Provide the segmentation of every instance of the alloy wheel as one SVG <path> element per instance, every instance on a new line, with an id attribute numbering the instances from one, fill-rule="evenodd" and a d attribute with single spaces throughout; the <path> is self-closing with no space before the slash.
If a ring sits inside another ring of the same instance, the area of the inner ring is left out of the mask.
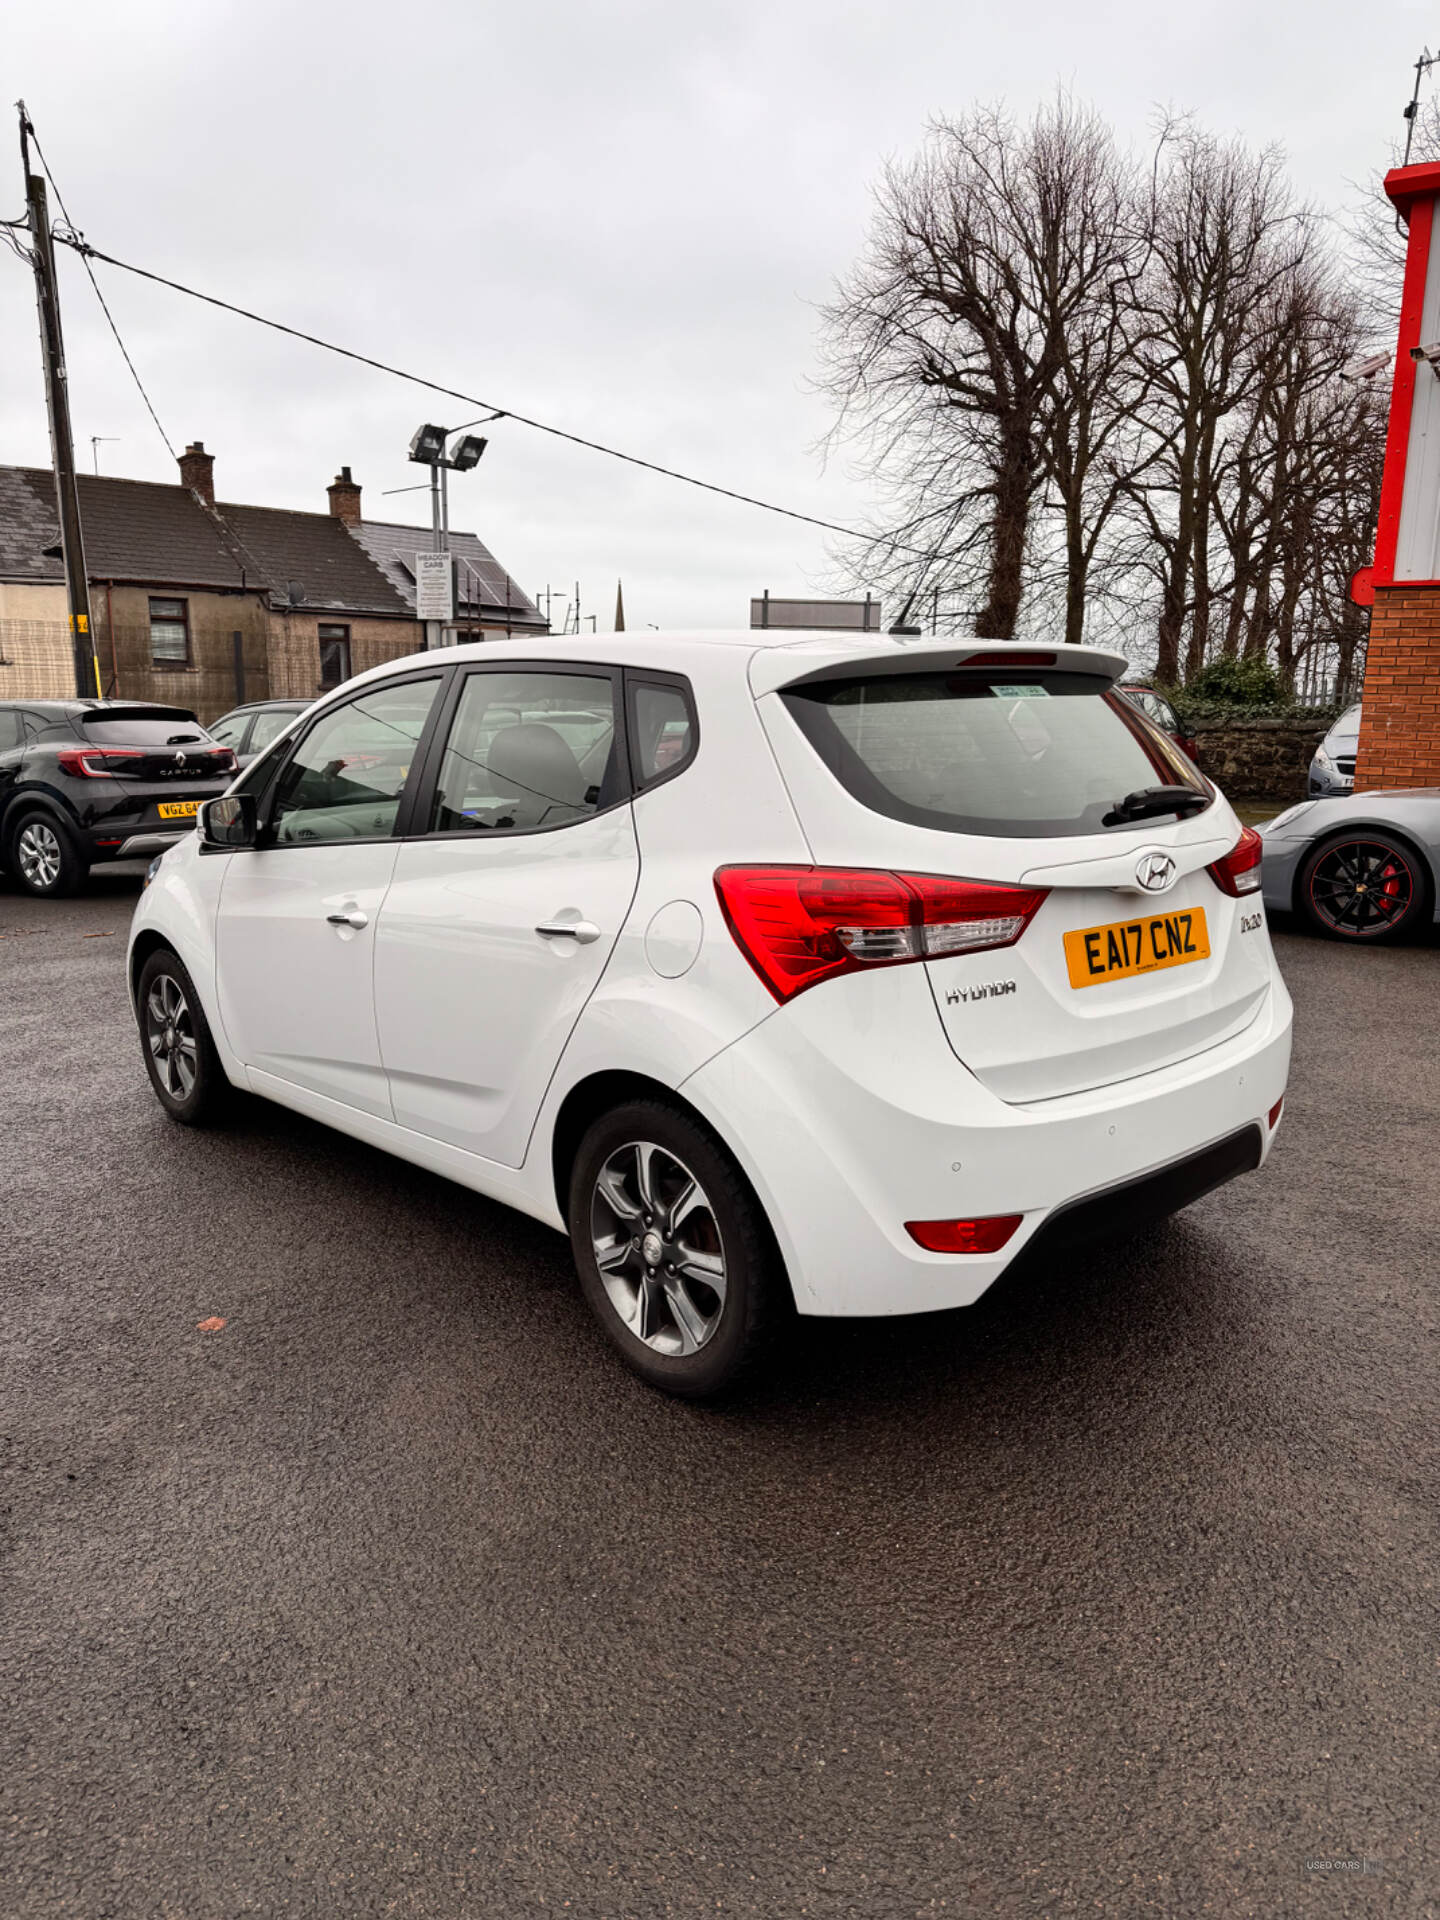
<path id="1" fill-rule="evenodd" d="M 1396 848 L 1382 841 L 1357 840 L 1338 843 L 1326 850 L 1316 864 L 1309 880 L 1310 902 L 1319 920 L 1333 931 L 1349 937 L 1370 938 L 1401 922 L 1415 898 L 1416 880 L 1410 866 Z"/>
<path id="2" fill-rule="evenodd" d="M 613 1309 L 632 1334 L 657 1353 L 673 1356 L 694 1355 L 710 1341 L 720 1323 L 726 1296 L 726 1265 L 722 1240 L 712 1204 L 696 1177 L 676 1156 L 653 1142 L 635 1141 L 620 1147 L 608 1157 L 595 1180 L 590 1208 L 592 1245 L 600 1277 Z"/>
<path id="3" fill-rule="evenodd" d="M 63 857 L 61 844 L 55 831 L 42 821 L 31 820 L 23 829 L 17 841 L 17 859 L 25 883 L 35 891 L 44 891 L 54 886 L 60 875 Z"/>
<path id="4" fill-rule="evenodd" d="M 171 1097 L 179 1101 L 186 1100 L 194 1087 L 198 1069 L 198 1050 L 192 1015 L 183 989 L 172 976 L 162 973 L 156 975 L 149 988 L 145 1008 L 145 1037 L 158 1082 Z"/>

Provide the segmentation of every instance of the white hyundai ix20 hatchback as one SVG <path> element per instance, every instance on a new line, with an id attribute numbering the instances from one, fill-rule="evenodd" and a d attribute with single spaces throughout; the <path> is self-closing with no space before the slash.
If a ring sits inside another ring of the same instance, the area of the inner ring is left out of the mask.
<path id="1" fill-rule="evenodd" d="M 1097 648 L 741 634 L 617 635 L 485 644 L 399 660 L 345 684 L 274 745 L 155 867 L 134 919 L 128 972 L 146 1067 L 164 1108 L 187 1124 L 214 1117 L 231 1086 L 269 1097 L 568 1231 L 583 1290 L 615 1348 L 650 1382 L 682 1395 L 712 1394 L 752 1360 L 789 1302 L 806 1315 L 894 1315 L 971 1304 L 1020 1255 L 1057 1263 L 1081 1240 L 1142 1225 L 1264 1162 L 1279 1118 L 1290 1052 L 1291 1006 L 1273 958 L 1260 896 L 1260 840 L 1167 738 L 1113 689 L 1125 661 Z"/>

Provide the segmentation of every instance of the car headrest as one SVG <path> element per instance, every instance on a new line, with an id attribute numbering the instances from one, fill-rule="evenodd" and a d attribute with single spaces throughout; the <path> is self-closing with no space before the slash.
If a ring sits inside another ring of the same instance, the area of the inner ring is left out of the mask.
<path id="1" fill-rule="evenodd" d="M 492 776 L 505 785 L 513 785 L 519 794 L 566 806 L 583 807 L 587 788 L 586 778 L 572 750 L 556 729 L 544 723 L 520 723 L 501 728 L 493 737 L 486 759 Z"/>

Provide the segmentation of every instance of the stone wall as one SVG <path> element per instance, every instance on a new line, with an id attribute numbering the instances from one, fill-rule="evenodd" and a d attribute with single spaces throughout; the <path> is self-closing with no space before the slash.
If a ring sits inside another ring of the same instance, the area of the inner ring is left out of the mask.
<path id="1" fill-rule="evenodd" d="M 1292 722 L 1262 718 L 1199 723 L 1194 729 L 1199 767 L 1229 796 L 1297 801 L 1306 797 L 1306 779 L 1312 755 L 1328 729 L 1323 725 L 1298 725 Z"/>

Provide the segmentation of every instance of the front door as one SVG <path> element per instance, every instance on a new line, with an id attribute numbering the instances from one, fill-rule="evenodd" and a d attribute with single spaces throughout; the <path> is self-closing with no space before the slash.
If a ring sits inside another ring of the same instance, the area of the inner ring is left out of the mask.
<path id="1" fill-rule="evenodd" d="M 567 1040 L 608 959 L 635 892 L 640 864 L 617 735 L 619 675 L 591 668 L 479 669 L 464 674 L 452 701 L 453 713 L 425 813 L 399 851 L 375 938 L 375 994 L 379 1039 L 397 1122 L 506 1166 L 521 1166 L 536 1115 Z"/>
<path id="2" fill-rule="evenodd" d="M 319 716 L 300 738 L 277 777 L 258 848 L 229 855 L 216 919 L 218 1010 L 227 1040 L 246 1066 L 372 1114 L 391 1116 L 376 1032 L 372 980 L 376 922 L 396 863 L 398 819 L 441 679 L 438 674 L 379 683 Z"/>

